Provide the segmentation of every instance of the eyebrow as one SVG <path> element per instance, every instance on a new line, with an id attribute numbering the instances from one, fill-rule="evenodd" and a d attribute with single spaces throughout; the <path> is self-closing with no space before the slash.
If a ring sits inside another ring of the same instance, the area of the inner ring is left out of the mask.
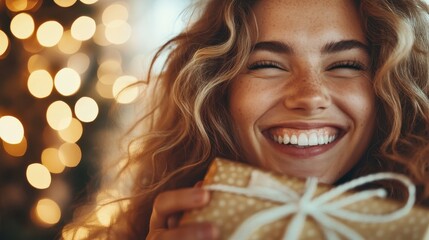
<path id="1" fill-rule="evenodd" d="M 365 51 L 365 52 L 369 52 L 369 47 L 365 44 L 359 41 L 355 40 L 343 40 L 336 42 L 330 42 L 324 45 L 321 50 L 322 54 L 329 54 L 348 50 L 355 49 L 361 49 Z M 259 42 L 254 45 L 253 51 L 266 51 L 287 54 L 293 54 L 294 52 L 293 48 L 288 44 L 283 42 L 277 41 L 265 41 L 263 42 Z"/>

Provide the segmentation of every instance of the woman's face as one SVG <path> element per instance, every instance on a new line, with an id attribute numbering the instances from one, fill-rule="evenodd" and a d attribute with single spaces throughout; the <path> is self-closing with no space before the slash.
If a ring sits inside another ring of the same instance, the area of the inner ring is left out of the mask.
<path id="1" fill-rule="evenodd" d="M 375 101 L 369 68 L 370 60 L 365 37 L 360 21 L 360 17 L 352 1 L 338 0 L 315 1 L 311 0 L 267 0 L 258 2 L 254 8 L 259 34 L 245 68 L 232 82 L 230 93 L 230 108 L 235 130 L 246 159 L 252 164 L 267 169 L 298 177 L 317 176 L 321 182 L 332 183 L 351 169 L 362 156 L 369 144 L 375 126 Z"/>

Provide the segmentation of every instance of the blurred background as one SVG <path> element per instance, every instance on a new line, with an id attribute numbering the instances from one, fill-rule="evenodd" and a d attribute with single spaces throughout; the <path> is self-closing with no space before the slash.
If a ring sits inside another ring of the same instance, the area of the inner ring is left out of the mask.
<path id="1" fill-rule="evenodd" d="M 130 88 L 119 94 L 121 90 L 145 76 L 148 64 L 156 49 L 164 42 L 183 28 L 186 23 L 184 9 L 190 5 L 190 0 L 0 0 L 0 240 L 41 239 L 60 239 L 62 227 L 72 219 L 73 210 L 88 198 L 88 191 L 98 188 L 100 170 L 106 162 L 114 157 L 121 144 L 121 134 L 129 125 L 139 107 L 132 104 L 141 92 L 138 87 Z M 105 223 L 108 212 L 99 216 L 100 223 Z"/>

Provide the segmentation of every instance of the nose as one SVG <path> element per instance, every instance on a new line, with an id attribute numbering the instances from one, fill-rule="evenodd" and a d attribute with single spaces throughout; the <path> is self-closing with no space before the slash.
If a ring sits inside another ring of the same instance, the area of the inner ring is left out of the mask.
<path id="1" fill-rule="evenodd" d="M 328 89 L 325 85 L 326 85 L 321 78 L 317 76 L 317 73 L 307 73 L 293 79 L 285 86 L 285 90 L 284 105 L 287 109 L 304 113 L 309 114 L 314 114 L 319 113 L 324 110 L 328 108 L 331 104 L 331 98 Z"/>

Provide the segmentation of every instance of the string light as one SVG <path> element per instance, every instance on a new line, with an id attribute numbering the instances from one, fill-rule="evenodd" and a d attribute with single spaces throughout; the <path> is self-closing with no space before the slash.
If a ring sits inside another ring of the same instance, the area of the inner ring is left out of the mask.
<path id="1" fill-rule="evenodd" d="M 16 144 L 12 144 L 8 143 L 5 141 L 3 141 L 3 147 L 6 152 L 11 156 L 16 157 L 23 157 L 27 150 L 27 141 L 25 137 L 24 136 L 22 140 L 20 143 Z"/>
<path id="2" fill-rule="evenodd" d="M 90 17 L 86 16 L 81 16 L 74 21 L 71 27 L 71 35 L 76 39 L 81 41 L 85 41 L 91 39 L 95 33 L 96 29 L 96 24 L 95 20 Z"/>
<path id="3" fill-rule="evenodd" d="M 54 201 L 50 199 L 46 198 L 39 200 L 36 205 L 36 209 L 35 210 L 38 218 L 41 222 L 42 224 L 51 225 L 58 223 L 61 217 L 61 210 L 57 203 Z"/>
<path id="4" fill-rule="evenodd" d="M 64 29 L 62 25 L 59 22 L 55 21 L 47 21 L 40 25 L 37 31 L 37 39 L 40 44 L 41 45 L 45 47 L 52 47 L 56 45 L 60 40 L 63 34 Z"/>
<path id="5" fill-rule="evenodd" d="M 81 83 L 81 78 L 79 74 L 73 69 L 69 68 L 64 68 L 57 72 L 54 79 L 54 84 L 57 91 L 61 94 L 65 96 L 69 96 L 72 95 L 78 91 L 80 87 Z"/>
<path id="6" fill-rule="evenodd" d="M 75 167 L 80 163 L 82 156 L 81 150 L 80 148 L 77 144 L 73 143 L 65 143 L 60 146 L 59 151 L 59 157 L 62 163 L 67 167 Z"/>
<path id="7" fill-rule="evenodd" d="M 78 1 L 76 0 L 54 0 L 54 1 L 58 6 L 63 7 L 69 7 L 76 3 Z"/>
<path id="8" fill-rule="evenodd" d="M 70 124 L 72 120 L 72 112 L 69 106 L 65 102 L 61 101 L 56 101 L 49 105 L 46 115 L 47 121 L 50 127 L 55 130 L 62 130 L 67 128 Z"/>
<path id="9" fill-rule="evenodd" d="M 59 153 L 58 149 L 54 148 L 47 148 L 42 152 L 41 156 L 41 160 L 42 164 L 52 173 L 57 174 L 64 172 L 65 166 L 62 162 L 59 157 Z"/>
<path id="10" fill-rule="evenodd" d="M 48 97 L 51 93 L 53 89 L 53 81 L 52 77 L 48 71 L 44 70 L 36 70 L 31 73 L 28 79 L 27 86 L 29 91 L 34 97 L 39 98 L 44 98 Z"/>
<path id="11" fill-rule="evenodd" d="M 0 57 L 4 56 L 9 47 L 9 39 L 5 33 L 1 30 L 0 31 Z"/>
<path id="12" fill-rule="evenodd" d="M 122 76 L 117 79 L 116 80 L 113 85 L 113 94 L 115 97 L 117 102 L 122 104 L 126 104 L 131 103 L 137 98 L 139 94 L 139 90 L 137 86 L 135 85 L 138 81 L 137 77 L 127 75 L 126 76 Z"/>
<path id="13" fill-rule="evenodd" d="M 82 136 L 83 131 L 83 127 L 80 121 L 75 118 L 72 118 L 72 120 L 69 126 L 66 128 L 62 130 L 58 131 L 58 133 L 62 140 L 63 140 L 66 142 L 72 143 L 76 143 Z"/>
<path id="14" fill-rule="evenodd" d="M 21 142 L 23 140 L 24 136 L 24 129 L 22 124 L 16 117 L 10 116 L 4 116 L 0 118 L 0 138 L 4 141 L 10 144 L 17 144 Z"/>
<path id="15" fill-rule="evenodd" d="M 51 176 L 49 170 L 43 165 L 39 163 L 33 163 L 28 166 L 27 169 L 26 173 L 27 179 L 31 186 L 32 186 L 37 189 L 45 189 L 49 187 L 51 183 Z"/>
<path id="16" fill-rule="evenodd" d="M 86 123 L 91 122 L 95 120 L 98 114 L 99 110 L 97 103 L 95 100 L 89 97 L 82 97 L 76 102 L 75 106 L 74 111 L 75 109 L 75 114 L 79 120 Z"/>
<path id="17" fill-rule="evenodd" d="M 30 14 L 25 13 L 21 13 L 17 15 L 12 19 L 10 27 L 12 34 L 16 37 L 20 39 L 26 39 L 30 37 L 33 33 L 35 28 L 35 24 L 33 19 Z"/>

